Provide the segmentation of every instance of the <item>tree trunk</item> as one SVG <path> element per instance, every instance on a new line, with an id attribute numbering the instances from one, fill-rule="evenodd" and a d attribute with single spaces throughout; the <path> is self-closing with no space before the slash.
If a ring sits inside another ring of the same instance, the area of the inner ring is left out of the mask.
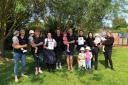
<path id="1" fill-rule="evenodd" d="M 2 39 L 0 41 L 0 57 L 3 57 L 4 55 L 4 41 L 6 40 Z"/>
<path id="2" fill-rule="evenodd" d="M 4 44 L 5 40 L 4 36 L 4 32 L 1 33 L 0 46 L 0 57 L 3 57 L 4 53 Z"/>

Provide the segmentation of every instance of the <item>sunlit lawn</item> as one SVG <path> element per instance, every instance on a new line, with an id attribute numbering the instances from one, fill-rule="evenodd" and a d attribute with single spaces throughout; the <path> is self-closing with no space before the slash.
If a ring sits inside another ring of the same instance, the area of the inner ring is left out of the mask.
<path id="1" fill-rule="evenodd" d="M 46 69 L 45 69 L 44 73 L 38 76 L 35 76 L 34 73 L 34 64 L 32 56 L 28 56 L 27 58 L 27 62 L 26 73 L 29 77 L 27 78 L 23 78 L 19 76 L 20 77 L 20 81 L 17 83 L 14 82 L 13 73 L 13 63 L 12 61 L 4 62 L 1 61 L 0 64 L 0 85 L 128 85 L 128 52 L 128 48 L 116 48 L 118 47 L 114 48 L 112 57 L 114 64 L 115 71 L 113 71 L 109 69 L 105 69 L 104 66 L 104 57 L 102 53 L 100 54 L 99 59 L 99 67 L 98 71 L 93 70 L 92 74 L 84 71 L 79 71 L 77 68 L 76 60 L 75 58 L 75 63 L 73 72 L 68 72 L 66 68 L 66 65 L 64 65 L 62 70 L 57 70 L 59 71 L 49 73 Z"/>

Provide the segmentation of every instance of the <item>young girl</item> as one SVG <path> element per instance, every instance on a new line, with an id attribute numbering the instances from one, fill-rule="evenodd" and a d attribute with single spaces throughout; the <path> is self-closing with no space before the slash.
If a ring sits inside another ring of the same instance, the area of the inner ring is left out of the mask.
<path id="1" fill-rule="evenodd" d="M 67 37 L 67 33 L 65 31 L 63 34 L 63 41 L 64 45 L 68 46 L 66 48 L 67 52 L 69 52 L 69 44 L 67 43 L 68 41 Z"/>
<path id="2" fill-rule="evenodd" d="M 85 63 L 86 65 L 85 60 L 85 49 L 86 48 L 82 47 L 80 48 L 80 52 L 78 56 L 78 66 L 81 70 L 83 67 L 86 68 L 85 65 L 86 67 Z"/>
<path id="3" fill-rule="evenodd" d="M 85 56 L 86 64 L 86 69 L 92 70 L 91 69 L 91 63 L 92 55 L 91 51 L 90 53 L 91 49 L 88 45 L 86 48 Z"/>

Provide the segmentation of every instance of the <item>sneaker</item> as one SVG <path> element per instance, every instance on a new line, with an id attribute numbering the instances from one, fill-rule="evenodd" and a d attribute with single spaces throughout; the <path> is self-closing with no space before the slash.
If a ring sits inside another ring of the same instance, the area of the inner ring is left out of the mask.
<path id="1" fill-rule="evenodd" d="M 15 78 L 15 82 L 18 82 L 20 80 L 16 79 Z"/>
<path id="2" fill-rule="evenodd" d="M 59 69 L 58 64 L 57 62 L 56 65 L 56 69 Z"/>
<path id="3" fill-rule="evenodd" d="M 35 75 L 38 75 L 38 72 L 35 72 Z"/>
<path id="4" fill-rule="evenodd" d="M 21 75 L 22 77 L 26 77 L 27 78 L 29 76 L 22 74 Z"/>
<path id="5" fill-rule="evenodd" d="M 15 75 L 15 82 L 18 82 L 19 81 L 17 77 Z"/>
<path id="6" fill-rule="evenodd" d="M 62 67 L 63 66 L 59 65 L 59 69 L 62 69 Z"/>
<path id="7" fill-rule="evenodd" d="M 69 48 L 68 50 L 67 48 L 67 52 L 70 52 Z"/>
<path id="8" fill-rule="evenodd" d="M 38 72 L 42 74 L 44 72 L 42 70 L 38 70 L 40 71 Z"/>
<path id="9" fill-rule="evenodd" d="M 26 53 L 27 51 L 28 50 L 23 50 L 23 53 Z"/>

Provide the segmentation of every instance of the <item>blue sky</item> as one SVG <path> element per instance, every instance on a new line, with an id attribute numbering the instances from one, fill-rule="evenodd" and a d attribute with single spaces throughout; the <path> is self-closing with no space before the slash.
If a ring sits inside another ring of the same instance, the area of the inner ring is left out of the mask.
<path id="1" fill-rule="evenodd" d="M 118 16 L 123 17 L 126 21 L 128 24 L 128 0 L 112 0 L 112 4 L 113 4 L 117 1 L 121 1 L 119 2 L 124 1 L 124 3 L 120 4 L 123 6 L 120 7 L 120 11 L 118 12 Z M 104 20 L 102 21 L 106 24 L 104 25 L 106 26 L 112 27 L 112 20 L 110 19 L 108 20 Z M 123 10 L 127 10 L 127 12 L 123 12 Z M 108 13 L 108 15 L 109 15 L 109 14 Z"/>

